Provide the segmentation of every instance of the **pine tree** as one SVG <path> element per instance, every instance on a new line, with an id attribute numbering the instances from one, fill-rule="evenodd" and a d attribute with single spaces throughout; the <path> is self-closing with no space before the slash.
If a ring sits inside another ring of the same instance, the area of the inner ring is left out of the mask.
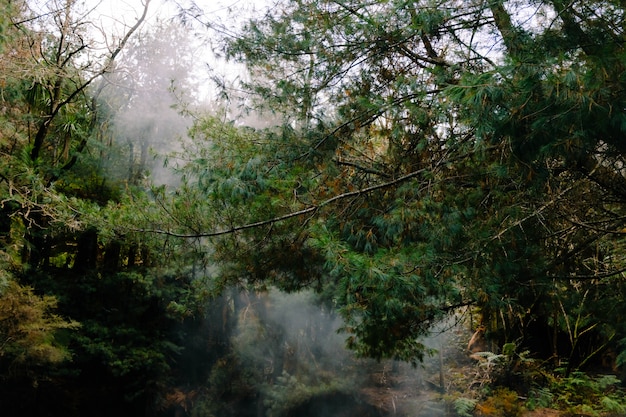
<path id="1" fill-rule="evenodd" d="M 236 231 L 220 260 L 237 265 L 243 282 L 266 282 L 289 288 L 313 286 L 325 290 L 344 316 L 349 345 L 365 356 L 418 359 L 426 352 L 417 340 L 439 319 L 468 306 L 478 306 L 491 335 L 500 343 L 522 337 L 553 354 L 581 364 L 624 331 L 615 319 L 623 292 L 620 234 L 622 227 L 622 147 L 624 96 L 623 7 L 617 2 L 449 2 L 445 0 L 353 2 L 299 0 L 281 3 L 262 17 L 248 21 L 237 35 L 224 38 L 223 52 L 231 59 L 245 63 L 254 77 L 244 86 L 264 111 L 279 115 L 284 123 L 266 132 L 266 141 L 240 146 L 240 153 L 218 155 L 225 172 L 213 172 L 208 198 L 216 200 L 226 213 L 240 213 L 225 224 L 215 223 L 213 230 L 189 228 L 175 231 L 178 235 L 211 236 Z M 567 346 L 556 343 L 560 333 L 571 335 Z M 299 269 L 295 265 L 306 265 L 306 274 L 282 273 Z M 597 309 L 605 296 L 611 299 L 608 309 Z M 582 337 L 594 347 L 581 350 Z M 284 252 L 291 252 L 290 262 L 280 261 Z M 572 331 L 573 321 L 585 328 Z M 254 146 L 254 158 L 245 146 Z"/>

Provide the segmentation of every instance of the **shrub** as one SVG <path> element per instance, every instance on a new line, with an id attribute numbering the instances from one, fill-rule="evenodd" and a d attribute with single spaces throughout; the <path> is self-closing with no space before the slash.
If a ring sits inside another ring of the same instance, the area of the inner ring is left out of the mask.
<path id="1" fill-rule="evenodd" d="M 521 415 L 523 409 L 519 401 L 517 393 L 505 388 L 497 388 L 492 395 L 476 406 L 477 415 L 487 417 L 516 417 Z"/>

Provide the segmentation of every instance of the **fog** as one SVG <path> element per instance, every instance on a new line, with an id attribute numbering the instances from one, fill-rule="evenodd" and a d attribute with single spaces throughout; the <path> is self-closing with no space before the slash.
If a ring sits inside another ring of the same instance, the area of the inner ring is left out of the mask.
<path id="1" fill-rule="evenodd" d="M 158 21 L 130 41 L 115 72 L 105 79 L 106 86 L 102 91 L 101 98 L 109 111 L 110 135 L 105 144 L 109 146 L 108 171 L 110 177 L 132 183 L 139 183 L 148 179 L 157 184 L 175 184 L 176 180 L 169 169 L 164 166 L 164 156 L 179 148 L 192 121 L 186 111 L 190 105 L 198 105 L 197 88 L 198 81 L 194 78 L 192 61 L 195 51 L 190 33 L 181 25 L 173 21 Z"/>
<path id="2" fill-rule="evenodd" d="M 240 65 L 227 64 L 215 55 L 205 32 L 198 32 L 198 26 L 186 24 L 174 16 L 176 11 L 170 4 L 160 16 L 153 11 L 151 20 L 136 36 L 132 37 L 122 54 L 114 71 L 103 79 L 104 85 L 100 97 L 106 108 L 105 114 L 111 127 L 109 137 L 101 140 L 108 156 L 106 170 L 110 178 L 135 184 L 152 182 L 157 185 L 177 186 L 179 180 L 165 161 L 182 148 L 182 143 L 188 140 L 187 132 L 196 116 L 203 113 L 223 114 L 242 125 L 266 127 L 277 122 L 273 119 L 244 111 L 240 108 L 246 100 L 235 86 L 246 73 Z M 127 25 L 126 21 L 138 11 L 126 5 L 121 16 L 115 21 L 122 27 Z M 222 15 L 230 9 L 224 6 L 211 18 L 223 25 Z M 119 31 L 121 27 L 111 27 L 111 32 Z"/>
<path id="3" fill-rule="evenodd" d="M 447 366 L 453 359 L 442 356 L 457 352 L 458 333 L 460 328 L 455 320 L 450 320 L 433 329 L 433 336 L 421 340 L 425 345 L 438 351 L 433 355 L 426 357 L 424 363 L 414 367 L 408 364 L 391 360 L 377 361 L 357 357 L 345 347 L 346 334 L 337 331 L 343 326 L 340 317 L 322 304 L 313 292 L 303 292 L 288 294 L 273 290 L 250 298 L 239 314 L 236 333 L 232 340 L 233 349 L 242 366 L 252 375 L 268 416 L 294 415 L 303 416 L 365 416 L 400 415 L 430 417 L 447 415 L 446 407 L 438 396 L 446 390 Z"/>

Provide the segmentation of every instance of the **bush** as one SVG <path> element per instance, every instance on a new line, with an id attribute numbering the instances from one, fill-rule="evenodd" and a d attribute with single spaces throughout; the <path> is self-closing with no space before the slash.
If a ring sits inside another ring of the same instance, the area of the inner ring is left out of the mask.
<path id="1" fill-rule="evenodd" d="M 520 403 L 516 392 L 503 388 L 497 388 L 492 395 L 476 406 L 476 415 L 487 417 L 516 417 L 521 415 L 523 408 Z"/>

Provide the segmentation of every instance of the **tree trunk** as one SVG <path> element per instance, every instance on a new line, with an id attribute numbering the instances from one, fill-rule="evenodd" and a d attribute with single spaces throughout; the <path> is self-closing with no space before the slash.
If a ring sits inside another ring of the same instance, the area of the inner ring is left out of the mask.
<path id="1" fill-rule="evenodd" d="M 95 269 L 97 262 L 98 245 L 97 240 L 97 231 L 94 229 L 88 229 L 79 236 L 78 241 L 78 248 L 73 269 L 79 271 L 86 271 Z"/>

